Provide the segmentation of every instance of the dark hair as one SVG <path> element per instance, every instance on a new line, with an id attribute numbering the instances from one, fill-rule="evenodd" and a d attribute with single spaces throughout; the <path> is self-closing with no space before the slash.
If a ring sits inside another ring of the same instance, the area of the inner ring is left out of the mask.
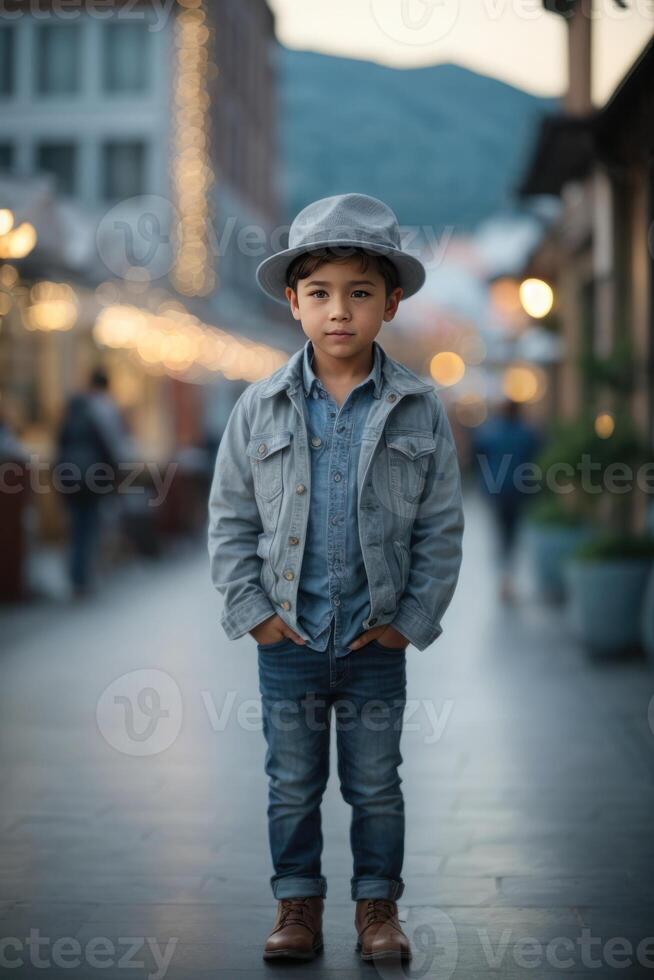
<path id="1" fill-rule="evenodd" d="M 93 370 L 90 376 L 90 383 L 92 387 L 107 389 L 109 384 L 109 379 L 106 371 L 102 368 L 98 367 Z"/>
<path id="2" fill-rule="evenodd" d="M 368 252 L 363 248 L 355 246 L 337 247 L 324 246 L 309 252 L 305 252 L 295 257 L 290 264 L 286 273 L 286 283 L 297 293 L 298 280 L 307 278 L 322 265 L 327 262 L 347 262 L 353 257 L 359 257 L 361 271 L 365 273 L 371 263 L 384 280 L 387 298 L 393 290 L 400 285 L 398 272 L 393 262 L 384 255 Z"/>

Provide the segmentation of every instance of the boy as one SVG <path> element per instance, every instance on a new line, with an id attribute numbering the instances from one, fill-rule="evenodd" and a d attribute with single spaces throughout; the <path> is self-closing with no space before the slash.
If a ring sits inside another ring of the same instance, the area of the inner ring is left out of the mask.
<path id="1" fill-rule="evenodd" d="M 440 621 L 458 581 L 464 525 L 458 464 L 447 416 L 433 386 L 387 355 L 374 339 L 383 322 L 393 320 L 401 297 L 413 295 L 424 283 L 424 266 L 401 249 L 397 218 L 383 202 L 363 194 L 345 194 L 316 201 L 300 212 L 289 229 L 289 248 L 263 261 L 256 271 L 260 287 L 277 301 L 286 302 L 308 338 L 303 348 L 267 379 L 251 384 L 237 399 L 218 450 L 209 503 L 209 547 L 213 584 L 225 598 L 221 624 L 230 640 L 249 632 L 256 640 L 269 787 L 268 826 L 273 865 L 272 890 L 278 901 L 276 920 L 264 948 L 264 958 L 311 959 L 322 946 L 322 916 L 327 884 L 321 873 L 321 801 L 329 772 L 330 718 L 334 709 L 341 793 L 352 807 L 351 840 L 357 947 L 364 959 L 411 958 L 410 944 L 399 924 L 396 900 L 403 894 L 404 807 L 397 768 L 402 761 L 399 745 L 406 694 L 406 646 L 425 650 L 442 632 Z"/>

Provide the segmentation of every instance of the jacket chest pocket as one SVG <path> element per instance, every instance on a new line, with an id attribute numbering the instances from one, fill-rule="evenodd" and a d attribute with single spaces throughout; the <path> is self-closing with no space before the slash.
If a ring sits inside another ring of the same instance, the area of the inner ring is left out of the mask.
<path id="1" fill-rule="evenodd" d="M 389 470 L 389 483 L 391 492 L 409 503 L 415 503 L 419 501 L 425 486 L 429 464 L 436 450 L 436 443 L 431 433 L 399 433 L 387 432 L 385 436 Z"/>
<path id="2" fill-rule="evenodd" d="M 249 441 L 246 452 L 251 461 L 255 494 L 260 501 L 270 505 L 281 494 L 283 487 L 283 451 L 290 443 L 292 439 L 292 433 L 289 429 L 271 433 L 266 433 L 253 436 Z"/>

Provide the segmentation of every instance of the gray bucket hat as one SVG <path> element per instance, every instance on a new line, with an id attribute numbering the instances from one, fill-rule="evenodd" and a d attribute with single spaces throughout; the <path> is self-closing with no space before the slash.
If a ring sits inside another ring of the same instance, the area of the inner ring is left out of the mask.
<path id="1" fill-rule="evenodd" d="M 382 201 L 364 194 L 350 193 L 320 199 L 306 206 L 294 219 L 289 229 L 289 247 L 262 261 L 256 269 L 257 282 L 263 291 L 275 300 L 285 304 L 286 273 L 291 262 L 297 255 L 326 246 L 334 248 L 338 254 L 347 255 L 348 247 L 357 246 L 366 252 L 386 255 L 396 267 L 404 299 L 414 294 L 424 285 L 426 275 L 424 266 L 418 259 L 402 250 L 398 221 L 392 209 Z"/>

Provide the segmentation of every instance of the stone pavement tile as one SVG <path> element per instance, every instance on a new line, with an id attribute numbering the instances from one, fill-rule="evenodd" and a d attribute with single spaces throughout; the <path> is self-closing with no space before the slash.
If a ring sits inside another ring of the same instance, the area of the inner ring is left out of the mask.
<path id="1" fill-rule="evenodd" d="M 580 908 L 579 912 L 585 924 L 589 925 L 593 930 L 606 935 L 613 929 L 615 934 L 638 934 L 642 937 L 654 936 L 654 902 L 635 907 L 627 904 L 623 905 Z"/>
<path id="2" fill-rule="evenodd" d="M 573 874 L 582 874 L 589 868 L 600 866 L 606 871 L 624 872 L 630 870 L 636 872 L 651 868 L 654 874 L 654 835 L 648 839 L 642 838 L 642 845 L 636 849 L 632 845 L 622 846 L 620 841 L 607 853 L 606 840 L 580 837 L 572 840 L 567 839 L 564 846 L 560 839 L 546 844 L 535 839 L 530 842 L 494 844 L 474 844 L 463 854 L 451 855 L 446 858 L 443 865 L 443 873 L 450 875 L 464 875 L 506 877 L 534 875 L 538 877 L 563 877 Z"/>
<path id="3" fill-rule="evenodd" d="M 209 925 L 219 917 L 223 921 L 237 924 L 242 914 L 242 907 L 236 903 L 228 903 L 200 901 L 185 903 L 149 902 L 120 902 L 103 902 L 95 905 L 87 921 L 91 923 L 99 921 L 107 922 L 135 920 L 167 924 L 172 922 L 205 924 Z M 258 901 L 252 901 L 249 905 L 253 915 L 265 915 L 269 909 L 274 908 L 275 900 L 270 891 L 262 890 Z"/>
<path id="4" fill-rule="evenodd" d="M 538 944 L 542 949 L 533 951 L 534 959 L 540 957 L 542 966 L 556 966 L 556 959 L 570 960 L 565 970 L 584 966 L 587 960 L 599 959 L 617 970 L 619 958 L 639 966 L 654 968 L 654 936 L 652 932 L 652 920 L 633 921 L 627 931 L 617 931 L 611 928 L 601 929 L 599 920 L 594 926 L 589 924 L 579 910 L 554 909 L 542 910 L 514 908 L 500 910 L 503 914 L 497 917 L 488 916 L 488 909 L 466 910 L 448 908 L 435 909 L 423 908 L 409 908 L 403 919 L 405 931 L 416 948 L 435 948 L 440 944 L 450 948 L 480 947 L 491 968 L 506 959 L 517 961 L 523 950 Z"/>
<path id="5" fill-rule="evenodd" d="M 3 934 L 20 935 L 28 934 L 31 927 L 47 931 L 76 930 L 93 915 L 96 905 L 92 903 L 61 901 L 56 900 L 50 901 L 37 900 L 33 902 L 17 901 L 9 903 L 0 921 Z"/>
<path id="6" fill-rule="evenodd" d="M 27 879 L 0 878 L 0 898 L 13 898 L 23 902 L 38 898 L 52 901 L 65 896 L 68 901 L 75 902 L 127 901 L 138 902 L 195 902 L 203 900 L 230 902 L 239 900 L 246 904 L 249 897 L 261 887 L 260 879 L 234 884 L 226 879 L 211 876 L 155 874 L 145 875 L 119 875 L 95 874 L 84 881 L 69 875 L 49 878 L 45 876 L 33 876 Z M 234 889 L 235 894 L 229 895 L 229 887 Z"/>
<path id="7" fill-rule="evenodd" d="M 495 904 L 517 904 L 543 906 L 567 905 L 596 907 L 607 906 L 651 906 L 654 902 L 654 877 L 644 874 L 638 877 L 634 875 L 587 872 L 584 876 L 555 877 L 526 876 L 522 877 L 507 877 L 499 880 Z"/>

